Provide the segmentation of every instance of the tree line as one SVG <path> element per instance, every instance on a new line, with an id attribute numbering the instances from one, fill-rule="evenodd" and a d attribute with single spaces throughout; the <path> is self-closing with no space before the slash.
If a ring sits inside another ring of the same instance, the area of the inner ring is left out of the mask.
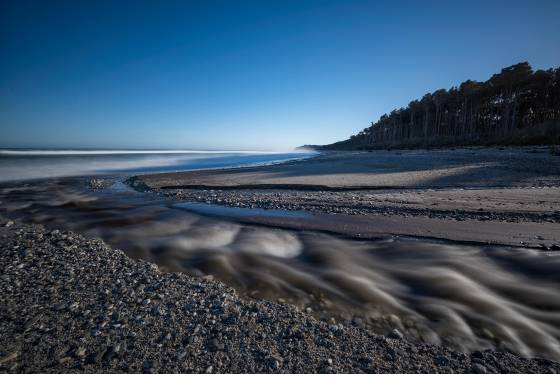
<path id="1" fill-rule="evenodd" d="M 468 80 L 448 90 L 442 89 L 427 94 L 421 99 L 410 102 L 406 108 L 394 110 L 349 139 L 328 145 L 317 147 L 323 149 L 371 149 L 378 148 L 500 144 L 560 144 L 560 68 L 534 71 L 527 61 L 503 69 L 485 82 Z"/>

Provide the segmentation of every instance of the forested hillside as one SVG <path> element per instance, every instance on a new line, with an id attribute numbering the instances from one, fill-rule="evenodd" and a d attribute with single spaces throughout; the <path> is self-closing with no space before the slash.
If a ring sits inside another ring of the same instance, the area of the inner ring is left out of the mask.
<path id="1" fill-rule="evenodd" d="M 411 101 L 408 106 L 384 115 L 376 122 L 359 133 L 346 140 L 316 148 L 325 149 L 363 149 L 397 147 L 408 147 L 480 144 L 551 144 L 560 142 L 560 68 L 534 71 L 526 61 L 503 69 L 485 82 L 480 82 L 468 80 L 448 90 L 443 89 L 427 94 L 419 100 Z"/>

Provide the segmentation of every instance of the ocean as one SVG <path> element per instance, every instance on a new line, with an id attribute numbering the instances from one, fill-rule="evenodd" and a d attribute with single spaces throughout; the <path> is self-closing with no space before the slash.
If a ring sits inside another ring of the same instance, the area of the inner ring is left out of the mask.
<path id="1" fill-rule="evenodd" d="M 169 172 L 204 169 L 226 168 L 264 165 L 306 158 L 316 154 L 312 152 L 273 152 L 251 151 L 211 151 L 189 150 L 53 150 L 28 149 L 22 150 L 0 149 L 0 182 L 32 180 L 57 177 L 96 175 L 125 175 L 149 173 Z"/>

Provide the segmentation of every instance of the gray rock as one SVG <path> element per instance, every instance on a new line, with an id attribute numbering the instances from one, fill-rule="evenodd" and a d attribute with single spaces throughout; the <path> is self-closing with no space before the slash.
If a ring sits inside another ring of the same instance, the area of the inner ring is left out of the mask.
<path id="1" fill-rule="evenodd" d="M 88 184 L 89 184 L 90 189 L 95 190 L 93 191 L 104 189 L 108 187 L 112 184 L 110 181 L 102 179 L 91 179 Z"/>
<path id="2" fill-rule="evenodd" d="M 208 349 L 212 352 L 218 351 L 222 351 L 224 348 L 224 344 L 217 339 L 215 338 L 214 338 L 210 340 L 208 344 Z"/>
<path id="3" fill-rule="evenodd" d="M 480 351 L 476 350 L 472 352 L 471 355 L 472 358 L 481 359 L 483 359 L 483 353 Z"/>
<path id="4" fill-rule="evenodd" d="M 476 374 L 486 374 L 487 372 L 487 371 L 486 367 L 480 364 L 476 363 L 472 365 L 472 372 Z"/>
<path id="5" fill-rule="evenodd" d="M 83 347 L 78 347 L 75 351 L 75 356 L 80 357 L 85 357 L 86 353 L 86 349 Z"/>
<path id="6" fill-rule="evenodd" d="M 389 335 L 388 336 L 389 338 L 394 339 L 403 339 L 403 334 L 397 329 L 393 329 Z"/>
<path id="7" fill-rule="evenodd" d="M 102 359 L 105 363 L 111 362 L 110 361 L 115 357 L 116 353 L 116 352 L 113 346 L 109 346 L 109 348 L 108 346 L 103 354 Z"/>
<path id="8" fill-rule="evenodd" d="M 443 355 L 438 355 L 435 360 L 437 365 L 440 366 L 447 366 L 449 363 L 449 358 Z"/>
<path id="9" fill-rule="evenodd" d="M 178 360 L 182 360 L 187 355 L 187 351 L 183 350 L 182 350 L 177 353 L 177 358 Z"/>
<path id="10" fill-rule="evenodd" d="M 280 362 L 278 360 L 274 359 L 273 359 L 271 363 L 271 365 L 270 365 L 273 370 L 278 370 L 280 367 Z"/>

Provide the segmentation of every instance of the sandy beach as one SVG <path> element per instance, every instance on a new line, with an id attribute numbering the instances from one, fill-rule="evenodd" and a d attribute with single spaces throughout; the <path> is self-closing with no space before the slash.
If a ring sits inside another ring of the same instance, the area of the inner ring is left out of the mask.
<path id="1" fill-rule="evenodd" d="M 441 150 L 422 150 L 324 153 L 312 159 L 260 167 L 157 174 L 139 176 L 130 181 L 136 188 L 152 190 L 164 195 L 182 200 L 218 204 L 234 207 L 307 211 L 315 213 L 313 219 L 250 217 L 251 222 L 303 229 L 324 230 L 357 237 L 374 237 L 385 234 L 474 242 L 536 247 L 554 250 L 560 241 L 560 157 L 550 154 L 548 147 L 510 147 L 506 148 L 464 148 Z"/>

